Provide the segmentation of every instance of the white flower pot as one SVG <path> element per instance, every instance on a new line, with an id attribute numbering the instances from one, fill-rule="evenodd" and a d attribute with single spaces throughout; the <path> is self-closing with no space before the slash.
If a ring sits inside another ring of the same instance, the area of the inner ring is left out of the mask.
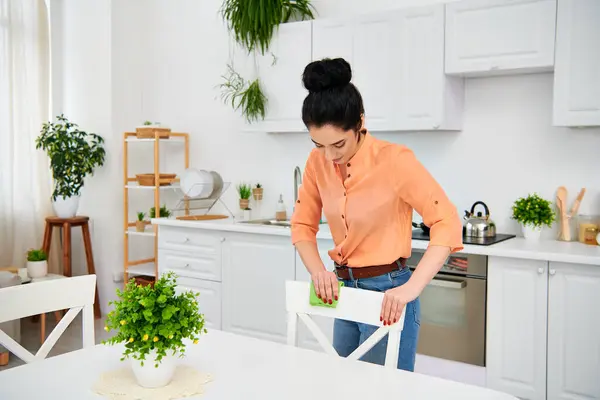
<path id="1" fill-rule="evenodd" d="M 156 353 L 153 349 L 149 354 L 147 354 L 142 366 L 142 361 L 131 358 L 131 364 L 134 375 L 138 384 L 143 387 L 148 388 L 157 388 L 167 386 L 171 381 L 175 373 L 177 357 L 173 355 L 171 350 L 167 350 L 167 355 L 159 362 L 156 368 L 155 363 Z"/>
<path id="2" fill-rule="evenodd" d="M 541 236 L 542 226 L 538 227 L 531 225 L 522 225 L 522 230 L 524 238 L 528 240 L 539 240 Z"/>
<path id="3" fill-rule="evenodd" d="M 66 198 L 59 195 L 53 203 L 53 206 L 56 216 L 60 218 L 70 218 L 75 216 L 77 212 L 79 204 L 80 196 L 73 196 Z"/>
<path id="4" fill-rule="evenodd" d="M 31 278 L 40 278 L 46 276 L 48 272 L 48 267 L 47 260 L 42 261 L 27 261 L 27 275 Z"/>

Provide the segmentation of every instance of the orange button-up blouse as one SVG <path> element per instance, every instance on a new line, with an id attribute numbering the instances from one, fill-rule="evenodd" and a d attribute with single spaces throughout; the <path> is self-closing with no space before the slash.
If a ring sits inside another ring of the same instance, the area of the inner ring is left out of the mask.
<path id="1" fill-rule="evenodd" d="M 422 217 L 425 224 L 430 227 L 430 245 L 448 246 L 452 253 L 463 250 L 462 235 L 462 225 L 458 212 L 441 187 L 407 147 L 377 139 L 367 133 L 360 148 L 347 165 L 347 176 L 342 177 L 339 167 L 326 159 L 318 149 L 314 149 L 309 156 L 291 222 L 292 244 L 302 241 L 315 242 L 322 210 L 327 220 L 335 245 L 329 252 L 331 259 L 339 265 L 355 267 L 389 264 L 402 257 L 409 258 L 411 253 L 412 220 L 413 208 Z"/>

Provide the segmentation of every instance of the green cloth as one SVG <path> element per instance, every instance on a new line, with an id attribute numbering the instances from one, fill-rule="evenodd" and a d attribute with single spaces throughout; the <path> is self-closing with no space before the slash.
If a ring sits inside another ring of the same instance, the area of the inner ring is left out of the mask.
<path id="1" fill-rule="evenodd" d="M 311 280 L 310 288 L 310 292 L 309 301 L 310 305 L 314 306 L 318 306 L 334 308 L 337 306 L 338 300 L 334 299 L 332 300 L 332 304 L 326 303 L 323 300 L 319 299 L 316 293 L 313 282 Z M 344 286 L 343 282 L 338 282 L 338 299 L 339 297 L 339 293 L 341 293 L 341 287 Z"/>

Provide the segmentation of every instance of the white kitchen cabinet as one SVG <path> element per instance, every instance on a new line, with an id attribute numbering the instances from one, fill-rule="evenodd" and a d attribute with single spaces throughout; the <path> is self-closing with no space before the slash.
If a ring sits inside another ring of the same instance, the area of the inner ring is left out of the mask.
<path id="1" fill-rule="evenodd" d="M 446 52 L 446 73 L 467 76 L 496 75 L 501 74 L 551 71 L 554 66 L 554 44 L 556 21 L 556 0 L 465 0 L 446 4 L 445 48 Z"/>
<path id="2" fill-rule="evenodd" d="M 594 266 L 550 262 L 548 284 L 548 315 L 547 400 L 600 399 L 600 312 L 597 307 L 600 303 L 600 266 Z"/>
<path id="3" fill-rule="evenodd" d="M 554 81 L 553 125 L 560 126 L 582 127 L 587 126 L 600 126 L 600 0 L 560 0 L 558 4 L 558 10 L 556 34 L 556 53 Z"/>
<path id="4" fill-rule="evenodd" d="M 487 387 L 515 395 L 521 399 L 536 400 L 567 400 L 600 398 L 600 382 L 597 375 L 600 370 L 600 314 L 597 309 L 600 299 L 600 267 L 592 265 L 582 265 L 498 257 L 489 257 L 488 267 L 487 362 Z"/>
<path id="5" fill-rule="evenodd" d="M 255 234 L 229 233 L 223 247 L 223 330 L 253 337 L 285 343 L 287 335 L 287 319 L 285 295 L 285 281 L 295 279 L 295 252 L 289 237 L 284 236 Z"/>
<path id="6" fill-rule="evenodd" d="M 177 288 L 178 292 L 191 290 L 199 293 L 198 300 L 200 311 L 205 317 L 206 327 L 210 329 L 222 329 L 222 313 L 221 308 L 222 300 L 221 265 L 222 247 L 225 237 L 223 232 L 207 232 L 196 229 L 183 227 L 160 226 L 158 236 L 158 265 L 159 275 L 172 270 L 177 276 Z"/>
<path id="7" fill-rule="evenodd" d="M 246 124 L 246 131 L 255 131 L 281 133 L 294 132 L 306 132 L 307 130 L 301 119 L 301 112 L 304 99 L 308 93 L 302 84 L 302 74 L 306 65 L 311 62 L 312 52 L 312 21 L 303 21 L 283 24 L 274 32 L 269 49 L 263 56 L 257 51 L 256 58 L 239 49 L 235 60 L 244 59 L 242 70 L 245 74 L 243 78 L 251 80 L 259 76 L 261 81 L 263 91 L 267 99 L 266 114 L 265 119 Z"/>
<path id="8" fill-rule="evenodd" d="M 462 129 L 462 113 L 464 94 L 463 79 L 455 77 L 447 77 L 444 72 L 444 4 L 429 6 L 394 10 L 381 13 L 334 19 L 320 19 L 313 21 L 313 60 L 341 57 L 350 62 L 353 72 L 353 81 L 364 99 L 366 124 L 370 131 L 457 130 Z"/>
<path id="9" fill-rule="evenodd" d="M 303 322 L 299 320 L 298 324 L 297 341 L 297 346 L 304 348 L 322 352 L 324 351 L 313 335 L 306 327 Z M 335 248 L 333 240 L 324 240 L 320 239 L 317 244 L 320 256 L 328 270 L 334 271 L 333 262 L 328 254 L 328 250 Z M 320 316 L 311 316 L 315 323 L 326 336 L 330 343 L 333 343 L 333 329 L 334 319 Z M 309 282 L 311 281 L 310 275 L 303 262 L 299 254 L 296 252 L 295 266 L 296 270 L 295 280 Z"/>
<path id="10" fill-rule="evenodd" d="M 221 303 L 222 295 L 221 291 L 222 285 L 220 282 L 215 282 L 184 277 L 178 277 L 177 282 L 177 292 L 181 293 L 181 292 L 190 290 L 198 293 L 200 295 L 197 298 L 200 312 L 204 315 L 205 321 L 205 327 L 208 329 L 213 329 L 222 330 L 222 316 Z"/>
<path id="11" fill-rule="evenodd" d="M 548 262 L 542 261 L 497 257 L 489 257 L 488 262 L 487 324 L 486 359 L 487 387 L 506 392 L 525 400 L 546 400 L 546 344 L 547 316 L 546 310 L 548 290 L 547 281 Z"/>

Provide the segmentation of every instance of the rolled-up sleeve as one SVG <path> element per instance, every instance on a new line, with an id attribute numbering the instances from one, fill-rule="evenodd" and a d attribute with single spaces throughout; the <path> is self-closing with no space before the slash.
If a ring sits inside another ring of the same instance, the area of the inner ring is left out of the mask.
<path id="1" fill-rule="evenodd" d="M 397 157 L 399 173 L 401 177 L 399 187 L 399 196 L 415 210 L 423 219 L 423 223 L 430 228 L 430 240 L 429 245 L 443 246 L 450 247 L 451 254 L 463 250 L 462 229 L 462 223 L 455 205 L 451 202 L 442 188 L 427 170 L 416 158 L 413 152 L 406 147 L 402 146 L 399 151 Z"/>
<path id="2" fill-rule="evenodd" d="M 316 235 L 319 229 L 322 207 L 322 203 L 317 184 L 314 165 L 314 153 L 311 153 L 307 161 L 304 174 L 291 220 L 291 237 L 293 245 L 302 241 L 308 241 L 316 243 Z"/>

